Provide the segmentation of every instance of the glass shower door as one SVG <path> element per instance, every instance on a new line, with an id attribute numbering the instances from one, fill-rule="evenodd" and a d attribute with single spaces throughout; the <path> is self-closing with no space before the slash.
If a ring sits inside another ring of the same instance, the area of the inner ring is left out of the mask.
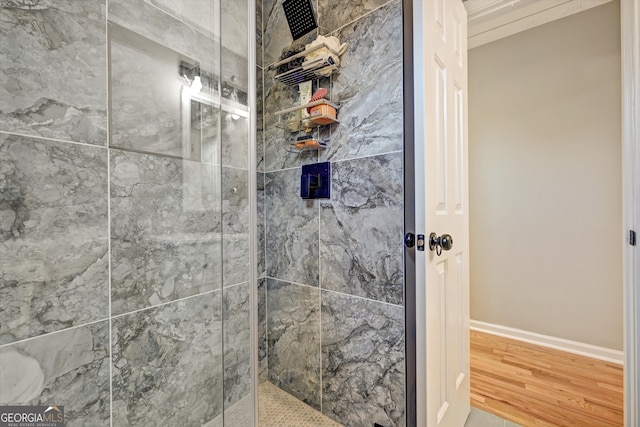
<path id="1" fill-rule="evenodd" d="M 182 2 L 159 0 L 110 0 L 108 15 L 109 79 L 109 127 L 111 218 L 111 266 L 113 425 L 221 425 L 224 407 L 222 257 L 222 204 L 219 125 L 220 107 L 216 89 L 220 70 L 214 24 L 219 18 L 219 6 L 214 2 Z"/>
<path id="2" fill-rule="evenodd" d="M 0 406 L 57 407 L 68 425 L 133 426 L 252 426 L 251 312 L 254 274 L 252 253 L 253 163 L 249 158 L 252 89 L 249 83 L 248 16 L 253 16 L 245 2 L 214 0 L 36 0 L 0 2 L 0 295 Z"/>
<path id="3" fill-rule="evenodd" d="M 247 57 L 222 46 L 226 21 L 232 21 L 239 9 L 233 4 L 224 11 L 219 1 L 112 0 L 109 7 L 110 125 L 112 215 L 113 307 L 122 320 L 114 321 L 114 420 L 119 425 L 149 425 L 158 415 L 168 425 L 252 426 L 250 310 L 251 306 L 249 251 L 251 235 L 249 227 Z M 234 422 L 225 420 L 236 415 Z"/>
<path id="4" fill-rule="evenodd" d="M 255 170 L 255 163 L 251 154 L 255 148 L 252 139 L 250 106 L 255 98 L 255 90 L 251 91 L 251 64 L 249 52 L 249 17 L 253 18 L 254 12 L 249 13 L 249 0 L 221 0 L 220 44 L 220 97 L 221 112 L 220 116 L 223 214 L 222 227 L 223 257 L 223 289 L 224 383 L 225 427 L 253 427 L 252 356 L 255 346 L 252 331 L 253 292 L 255 285 L 255 258 L 253 254 L 254 226 L 251 213 L 255 211 Z"/>

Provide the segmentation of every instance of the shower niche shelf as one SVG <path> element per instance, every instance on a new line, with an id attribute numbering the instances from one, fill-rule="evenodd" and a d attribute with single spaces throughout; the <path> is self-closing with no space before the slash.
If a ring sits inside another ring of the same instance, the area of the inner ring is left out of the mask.
<path id="1" fill-rule="evenodd" d="M 338 66 L 330 55 L 323 56 L 317 60 L 304 64 L 303 61 L 306 56 L 320 49 L 325 49 L 337 58 L 339 58 L 339 54 L 325 43 L 322 43 L 276 62 L 273 66 L 276 70 L 286 68 L 287 70 L 281 72 L 275 76 L 275 79 L 288 86 L 295 86 L 303 82 L 330 76 L 338 70 Z"/>

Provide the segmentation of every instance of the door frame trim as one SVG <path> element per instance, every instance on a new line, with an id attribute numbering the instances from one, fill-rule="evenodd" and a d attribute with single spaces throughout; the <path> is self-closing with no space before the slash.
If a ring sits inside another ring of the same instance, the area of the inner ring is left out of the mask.
<path id="1" fill-rule="evenodd" d="M 640 210 L 635 208 L 640 204 L 640 183 L 638 159 L 640 144 L 640 135 L 638 127 L 640 120 L 640 0 L 620 0 L 621 24 L 622 81 L 623 149 L 623 183 L 624 235 L 626 236 L 629 230 L 635 230 L 640 218 Z M 640 328 L 640 277 L 637 272 L 640 265 L 640 251 L 624 241 L 624 351 L 625 355 L 624 374 L 624 409 L 625 427 L 640 426 L 640 414 L 636 404 L 640 396 L 639 384 Z"/>
<path id="2" fill-rule="evenodd" d="M 623 192 L 624 236 L 632 229 L 638 231 L 636 227 L 640 222 L 640 193 L 640 113 L 640 0 L 622 0 L 620 4 L 622 76 Z M 625 427 L 640 426 L 640 412 L 635 404 L 640 397 L 640 315 L 640 251 L 624 241 L 624 406 Z M 414 67 L 413 52 L 414 48 L 413 5 L 414 0 L 402 0 L 403 10 L 404 137 L 404 230 L 415 234 L 415 207 L 414 126 L 415 122 L 414 99 Z M 405 383 L 406 427 L 417 427 L 417 374 L 416 353 L 417 333 L 415 249 L 406 247 L 404 252 L 405 312 Z"/>

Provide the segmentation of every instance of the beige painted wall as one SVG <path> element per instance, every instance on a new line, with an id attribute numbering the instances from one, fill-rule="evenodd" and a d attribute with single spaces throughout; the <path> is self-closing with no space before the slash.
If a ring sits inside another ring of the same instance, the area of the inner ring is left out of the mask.
<path id="1" fill-rule="evenodd" d="M 469 52 L 470 230 L 471 319 L 478 320 L 619 350 L 623 344 L 622 289 L 622 221 L 620 55 L 619 3 L 613 2 L 474 49 Z"/>

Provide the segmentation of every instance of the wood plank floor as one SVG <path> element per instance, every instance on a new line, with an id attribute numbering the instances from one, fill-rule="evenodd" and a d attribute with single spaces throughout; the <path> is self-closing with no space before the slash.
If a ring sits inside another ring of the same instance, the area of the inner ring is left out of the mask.
<path id="1" fill-rule="evenodd" d="M 623 373 L 621 365 L 614 364 L 483 333 L 471 331 L 471 405 L 523 426 L 618 427 L 623 426 Z"/>

